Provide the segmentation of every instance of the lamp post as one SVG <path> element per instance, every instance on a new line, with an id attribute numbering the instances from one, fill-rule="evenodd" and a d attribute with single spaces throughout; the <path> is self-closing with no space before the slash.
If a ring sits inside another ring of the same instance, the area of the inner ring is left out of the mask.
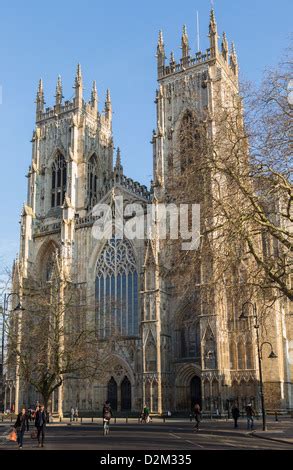
<path id="1" fill-rule="evenodd" d="M 9 300 L 11 296 L 16 295 L 18 298 L 19 302 L 15 308 L 14 307 L 13 311 L 23 311 L 24 309 L 21 304 L 19 294 L 14 292 L 12 292 L 8 294 L 4 293 L 2 312 L 2 328 L 1 349 L 1 359 L 2 363 L 1 374 L 1 380 L 2 386 L 1 395 L 1 400 L 3 407 L 3 411 L 5 411 L 4 408 L 4 399 L 5 395 L 4 388 L 4 362 L 5 340 L 5 325 L 9 304 Z"/>
<path id="2" fill-rule="evenodd" d="M 239 318 L 244 320 L 249 317 L 245 314 L 244 307 L 248 305 L 252 306 L 253 312 L 254 323 L 254 327 L 256 331 L 257 350 L 258 356 L 259 375 L 260 391 L 261 405 L 262 413 L 262 417 L 263 431 L 266 431 L 266 418 L 265 403 L 263 389 L 262 361 L 262 350 L 264 345 L 270 345 L 271 351 L 268 358 L 273 359 L 277 358 L 277 355 L 274 353 L 273 348 L 271 343 L 267 341 L 260 343 L 259 330 L 260 326 L 257 313 L 257 308 L 256 304 L 250 301 L 246 301 L 242 306 L 242 312 Z"/>

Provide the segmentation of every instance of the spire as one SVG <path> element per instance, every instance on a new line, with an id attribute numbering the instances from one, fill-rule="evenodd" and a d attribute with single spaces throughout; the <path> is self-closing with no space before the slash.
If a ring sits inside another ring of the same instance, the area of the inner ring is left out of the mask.
<path id="1" fill-rule="evenodd" d="M 36 112 L 37 116 L 44 111 L 44 106 L 45 102 L 44 99 L 43 82 L 41 78 L 39 81 L 37 93 L 36 98 Z"/>
<path id="2" fill-rule="evenodd" d="M 82 84 L 82 77 L 81 66 L 78 62 L 77 69 L 75 80 L 75 87 L 81 86 Z"/>
<path id="3" fill-rule="evenodd" d="M 112 104 L 111 100 L 110 91 L 111 90 L 107 89 L 105 105 L 105 113 L 106 119 L 110 120 L 111 122 L 112 116 Z"/>
<path id="4" fill-rule="evenodd" d="M 94 80 L 93 82 L 91 94 L 91 101 L 92 107 L 97 109 L 98 103 L 98 97 L 97 92 L 96 81 Z"/>
<path id="5" fill-rule="evenodd" d="M 117 179 L 117 178 L 123 175 L 123 168 L 121 164 L 121 154 L 119 146 L 117 149 L 116 157 L 116 161 L 114 169 L 114 174 L 116 181 Z"/>
<path id="6" fill-rule="evenodd" d="M 166 59 L 165 55 L 165 51 L 164 44 L 163 35 L 162 31 L 159 31 L 159 34 L 157 48 L 157 55 L 156 53 L 157 60 L 158 76 L 160 76 L 162 75 L 165 64 L 165 59 Z"/>
<path id="7" fill-rule="evenodd" d="M 62 90 L 62 84 L 61 77 L 62 76 L 58 75 L 56 89 L 56 94 L 55 96 L 56 100 L 55 102 L 56 106 L 61 105 L 63 97 Z"/>
<path id="8" fill-rule="evenodd" d="M 232 42 L 231 45 L 230 62 L 230 66 L 232 70 L 237 77 L 238 74 L 238 60 L 236 51 L 234 42 Z"/>
<path id="9" fill-rule="evenodd" d="M 218 52 L 218 41 L 217 26 L 214 9 L 212 7 L 210 14 L 209 32 L 210 44 L 211 54 L 212 56 L 216 56 Z"/>
<path id="10" fill-rule="evenodd" d="M 183 59 L 185 59 L 189 57 L 189 50 L 190 50 L 189 46 L 189 42 L 188 38 L 186 25 L 184 25 L 183 28 L 182 36 L 181 40 L 182 58 Z"/>
<path id="11" fill-rule="evenodd" d="M 227 39 L 226 34 L 227 33 L 223 32 L 222 39 L 221 50 L 222 48 L 222 54 L 225 61 L 227 62 L 228 58 L 228 54 L 229 50 L 228 43 Z"/>
<path id="12" fill-rule="evenodd" d="M 114 166 L 119 167 L 121 166 L 121 154 L 119 146 L 117 149 L 116 158 L 116 165 Z"/>
<path id="13" fill-rule="evenodd" d="M 82 96 L 83 89 L 82 82 L 82 75 L 81 68 L 80 64 L 78 64 L 75 78 L 75 86 L 74 84 L 75 92 L 75 97 L 76 105 L 81 108 L 83 99 Z"/>

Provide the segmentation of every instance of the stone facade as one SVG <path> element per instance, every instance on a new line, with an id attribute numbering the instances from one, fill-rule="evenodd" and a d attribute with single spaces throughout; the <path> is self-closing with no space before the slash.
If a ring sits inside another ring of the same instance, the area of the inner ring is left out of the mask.
<path id="1" fill-rule="evenodd" d="M 20 254 L 14 270 L 16 288 L 20 291 L 23 281 L 31 275 L 47 279 L 53 250 L 59 246 L 67 269 L 75 283 L 80 286 L 84 300 L 103 294 L 108 279 L 127 290 L 127 315 L 121 319 L 124 336 L 112 343 L 111 352 L 104 356 L 104 373 L 93 382 L 66 381 L 60 393 L 53 397 L 52 410 L 67 413 L 73 405 L 85 412 L 98 412 L 107 396 L 118 411 L 139 411 L 145 402 L 155 414 L 170 411 L 187 412 L 195 401 L 199 401 L 206 412 L 223 411 L 236 398 L 242 408 L 249 400 L 259 406 L 258 385 L 258 370 L 254 330 L 244 331 L 241 322 L 232 315 L 232 306 L 216 292 L 208 309 L 201 306 L 195 309 L 187 307 L 181 298 L 173 298 L 171 286 L 166 282 L 159 259 L 160 243 L 158 239 L 147 242 L 136 240 L 118 245 L 113 241 L 104 243 L 93 238 L 91 230 L 96 219 L 91 211 L 97 202 L 113 204 L 118 196 L 123 196 L 125 202 L 139 202 L 145 206 L 152 200 L 165 200 L 170 173 L 177 162 L 170 159 L 182 120 L 188 110 L 200 115 L 207 110 L 213 115 L 216 95 L 228 100 L 238 92 L 238 64 L 234 46 L 229 50 L 225 34 L 219 51 L 216 21 L 212 10 L 209 27 L 210 49 L 191 58 L 187 33 L 185 27 L 182 36 L 182 57 L 177 64 L 172 53 L 168 66 L 166 62 L 164 42 L 160 32 L 157 51 L 158 89 L 156 97 L 157 115 L 157 127 L 153 134 L 154 180 L 152 191 L 123 175 L 119 148 L 113 167 L 112 105 L 109 91 L 102 113 L 98 109 L 98 96 L 94 82 L 89 103 L 84 100 L 81 69 L 78 65 L 75 81 L 75 96 L 73 101 L 63 101 L 61 78 L 57 82 L 55 106 L 44 109 L 43 85 L 40 81 L 36 103 L 36 125 L 32 141 L 32 162 L 28 174 L 28 197 L 22 213 Z M 292 409 L 292 367 L 289 363 L 289 345 L 292 340 L 292 323 L 285 304 L 276 303 L 271 314 L 271 327 L 269 337 L 278 356 L 272 369 L 264 356 L 264 371 L 265 391 L 269 409 Z M 29 405 L 37 398 L 33 391 L 22 386 L 17 377 L 11 393 L 11 385 L 15 371 L 9 371 L 10 400 Z M 103 318 L 98 316 L 97 323 L 107 341 L 111 341 L 111 332 L 107 333 Z M 190 96 L 194 91 L 197 97 L 190 110 Z"/>

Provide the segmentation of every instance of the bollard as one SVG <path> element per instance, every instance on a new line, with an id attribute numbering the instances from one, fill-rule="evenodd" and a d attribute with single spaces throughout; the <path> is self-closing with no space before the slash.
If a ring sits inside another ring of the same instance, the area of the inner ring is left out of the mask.
<path id="1" fill-rule="evenodd" d="M 82 416 L 80 419 L 80 423 L 82 424 Z"/>
<path id="2" fill-rule="evenodd" d="M 62 419 L 60 415 L 59 422 L 62 422 Z"/>
<path id="3" fill-rule="evenodd" d="M 126 425 L 128 422 L 128 417 L 126 417 Z"/>
<path id="4" fill-rule="evenodd" d="M 279 413 L 275 412 L 275 421 L 278 422 L 278 414 Z"/>
<path id="5" fill-rule="evenodd" d="M 114 419 L 114 423 L 116 424 L 116 416 Z"/>
<path id="6" fill-rule="evenodd" d="M 165 423 L 166 419 L 164 415 L 163 419 L 163 423 Z"/>
<path id="7" fill-rule="evenodd" d="M 93 416 L 92 418 L 92 424 L 93 422 Z"/>

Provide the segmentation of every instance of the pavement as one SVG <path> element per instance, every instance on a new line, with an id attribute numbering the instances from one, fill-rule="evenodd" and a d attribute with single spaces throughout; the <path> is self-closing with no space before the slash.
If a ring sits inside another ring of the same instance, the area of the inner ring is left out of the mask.
<path id="1" fill-rule="evenodd" d="M 155 419 L 149 424 L 139 424 L 137 419 L 128 419 L 127 424 L 125 418 L 117 418 L 116 423 L 112 420 L 109 436 L 103 436 L 101 418 L 95 418 L 93 424 L 91 419 L 84 420 L 70 424 L 68 420 L 52 423 L 47 426 L 45 448 L 47 450 L 139 450 L 231 450 L 293 450 L 293 420 L 284 418 L 280 421 L 268 420 L 268 431 L 264 432 L 261 429 L 261 421 L 256 421 L 256 429 L 252 432 L 246 430 L 246 419 L 239 420 L 239 429 L 234 429 L 232 420 L 202 420 L 199 432 L 194 432 L 194 424 L 186 420 L 174 419 L 168 419 L 164 422 L 160 419 Z M 17 449 L 16 444 L 5 439 L 11 425 L 3 421 L 0 425 L 0 451 Z M 24 443 L 24 450 L 43 450 L 38 448 L 36 440 L 30 439 L 30 432 L 25 434 Z"/>

